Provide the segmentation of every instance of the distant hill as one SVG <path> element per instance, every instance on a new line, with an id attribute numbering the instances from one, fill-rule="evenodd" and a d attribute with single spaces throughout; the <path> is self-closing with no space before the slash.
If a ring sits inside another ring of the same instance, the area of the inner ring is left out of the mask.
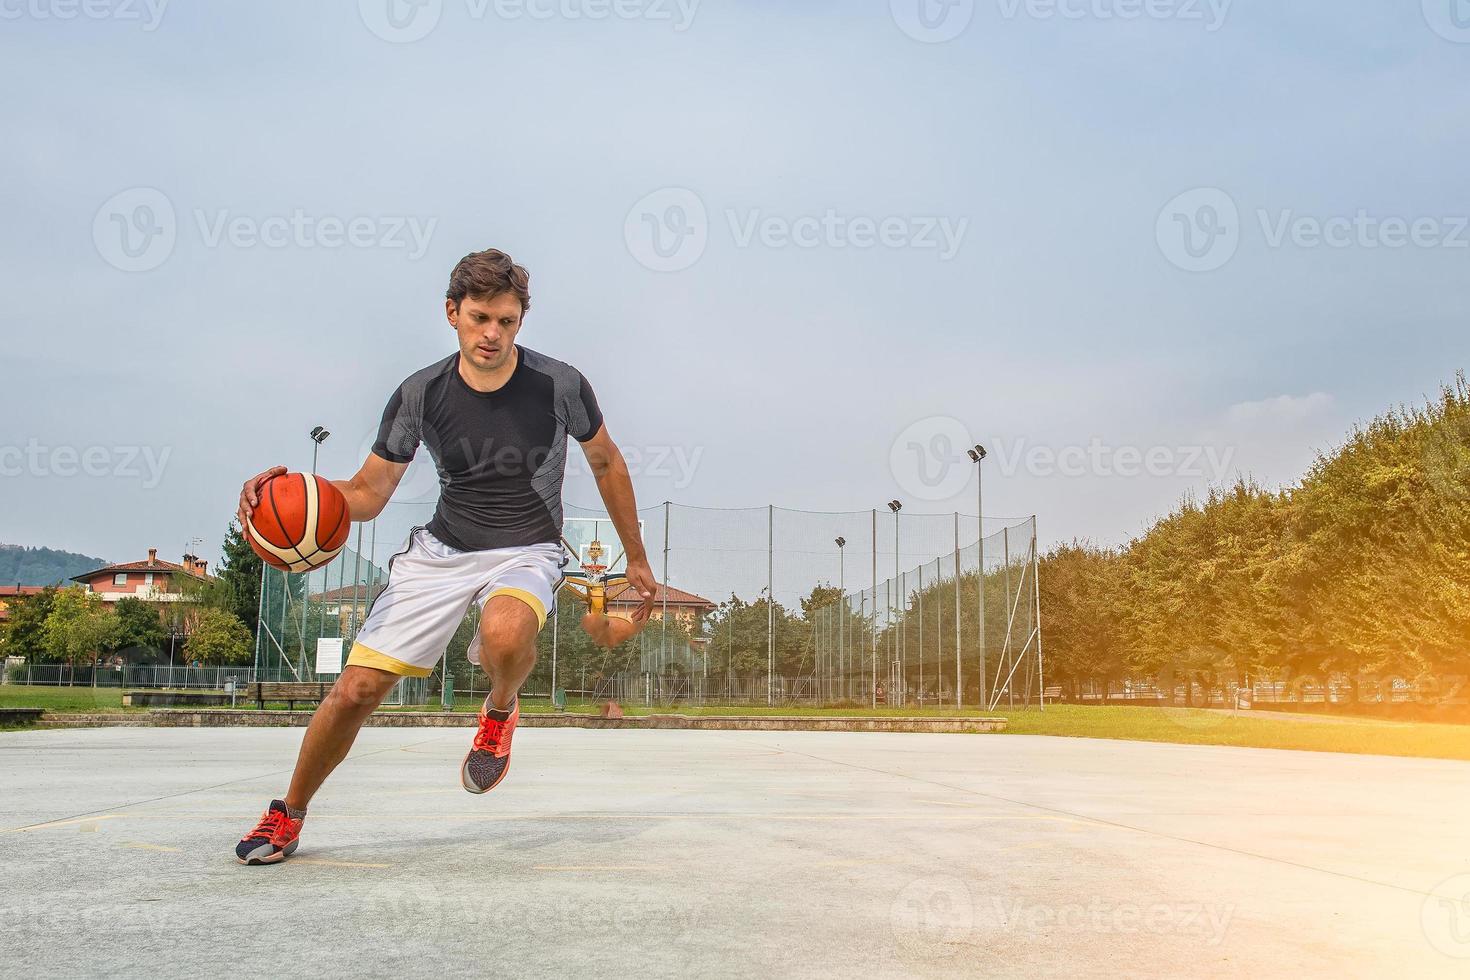
<path id="1" fill-rule="evenodd" d="M 41 547 L 32 548 L 15 545 L 0 544 L 0 585 L 28 585 L 43 586 L 69 583 L 71 577 L 108 565 L 108 560 Z"/>

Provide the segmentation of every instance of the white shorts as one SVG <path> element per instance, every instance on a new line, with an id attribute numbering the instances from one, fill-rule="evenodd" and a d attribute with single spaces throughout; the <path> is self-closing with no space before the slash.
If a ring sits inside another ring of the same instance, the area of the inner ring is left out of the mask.
<path id="1" fill-rule="evenodd" d="M 370 667 L 405 676 L 429 676 L 464 619 L 472 602 L 482 608 L 493 595 L 510 595 L 522 601 L 538 615 L 538 629 L 544 626 L 562 579 L 562 568 L 569 559 L 560 542 L 464 553 L 444 543 L 424 528 L 411 532 L 407 549 L 390 561 L 387 585 L 373 602 L 346 663 Z M 471 661 L 477 663 L 480 642 L 478 630 L 467 652 Z"/>

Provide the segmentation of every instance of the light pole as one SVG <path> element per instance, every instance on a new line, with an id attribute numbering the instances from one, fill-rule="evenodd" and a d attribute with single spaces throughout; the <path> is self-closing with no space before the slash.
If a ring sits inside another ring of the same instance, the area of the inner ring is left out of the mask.
<path id="1" fill-rule="evenodd" d="M 838 642 L 838 671 L 842 678 L 842 690 L 844 699 L 848 694 L 845 671 L 843 637 L 843 621 L 845 617 L 842 607 L 845 607 L 845 550 L 846 538 L 839 536 L 834 540 L 839 550 L 839 615 L 837 636 Z"/>
<path id="2" fill-rule="evenodd" d="M 977 468 L 977 542 L 978 564 L 977 574 L 979 649 L 980 674 L 979 697 L 980 704 L 988 710 L 989 702 L 987 695 L 986 633 L 985 622 L 983 541 L 984 537 L 983 522 L 983 469 L 982 462 L 989 453 L 982 445 L 977 444 L 967 452 Z"/>
<path id="3" fill-rule="evenodd" d="M 305 572 L 303 579 L 303 587 L 301 629 L 302 670 L 305 674 L 307 660 L 307 618 L 310 599 L 310 572 Z M 313 445 L 313 457 L 311 473 L 316 475 L 319 447 L 330 435 L 329 431 L 319 424 L 308 433 Z M 323 573 L 323 594 L 326 590 L 326 572 L 324 568 Z M 323 628 L 319 629 L 319 633 L 324 631 L 325 604 L 323 600 Z M 289 572 L 282 577 L 288 581 Z"/>
<path id="4" fill-rule="evenodd" d="M 902 683 L 901 672 L 897 659 L 899 650 L 899 637 L 895 620 L 896 605 L 895 592 L 900 580 L 899 533 L 898 513 L 902 508 L 901 502 L 895 499 L 886 504 L 895 517 L 895 573 L 889 590 L 890 602 L 890 626 L 893 649 L 890 670 L 890 687 L 894 689 L 895 697 L 903 697 L 907 692 L 898 693 Z"/>
<path id="5" fill-rule="evenodd" d="M 319 447 L 330 435 L 330 431 L 319 425 L 310 430 L 309 437 L 313 443 L 313 459 L 311 473 L 315 474 L 317 469 L 318 453 Z"/>

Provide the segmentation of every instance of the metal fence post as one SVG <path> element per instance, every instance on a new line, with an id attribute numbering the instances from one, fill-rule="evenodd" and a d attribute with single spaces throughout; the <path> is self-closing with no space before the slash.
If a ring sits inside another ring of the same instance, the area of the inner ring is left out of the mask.
<path id="1" fill-rule="evenodd" d="M 663 596 L 661 616 L 661 666 L 667 663 L 668 654 L 667 641 L 668 609 L 668 572 L 669 550 L 670 502 L 666 500 L 664 505 L 663 562 L 661 589 Z"/>
<path id="2" fill-rule="evenodd" d="M 874 618 L 871 633 L 871 693 L 872 705 L 875 709 L 877 705 L 877 697 L 876 693 L 877 681 L 876 659 L 877 653 L 877 626 L 876 622 L 877 600 L 877 544 L 876 507 L 871 511 L 872 525 L 872 575 L 874 598 Z"/>
<path id="3" fill-rule="evenodd" d="M 954 520 L 954 539 L 955 543 L 954 556 L 955 586 L 954 592 L 955 606 L 955 664 L 956 708 L 962 707 L 962 669 L 961 636 L 960 543 L 959 514 L 955 511 Z"/>
<path id="4" fill-rule="evenodd" d="M 768 505 L 768 574 L 767 597 L 768 619 L 768 706 L 773 705 L 774 651 L 774 625 L 773 612 L 774 604 L 773 571 L 774 519 L 774 505 Z"/>
<path id="5" fill-rule="evenodd" d="M 1035 604 L 1037 659 L 1040 710 L 1044 711 L 1045 705 L 1044 662 L 1042 643 L 1041 610 L 1039 572 L 1039 551 L 1036 518 L 1033 514 L 1032 522 L 1033 587 L 1035 592 Z"/>

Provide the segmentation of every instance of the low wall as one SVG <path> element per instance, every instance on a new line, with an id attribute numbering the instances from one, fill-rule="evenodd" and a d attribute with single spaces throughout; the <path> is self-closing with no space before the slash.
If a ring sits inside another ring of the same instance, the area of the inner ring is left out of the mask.
<path id="1" fill-rule="evenodd" d="M 522 714 L 521 727 L 627 729 L 974 733 L 1003 731 L 1007 725 L 1005 718 L 989 717 L 950 718 L 764 716 L 715 716 L 655 715 L 610 719 L 590 714 Z M 147 712 L 63 715 L 47 714 L 39 723 L 40 728 L 109 727 L 303 727 L 311 720 L 312 711 L 151 709 Z M 369 727 L 429 727 L 474 728 L 477 716 L 467 712 L 377 712 L 365 723 Z"/>

